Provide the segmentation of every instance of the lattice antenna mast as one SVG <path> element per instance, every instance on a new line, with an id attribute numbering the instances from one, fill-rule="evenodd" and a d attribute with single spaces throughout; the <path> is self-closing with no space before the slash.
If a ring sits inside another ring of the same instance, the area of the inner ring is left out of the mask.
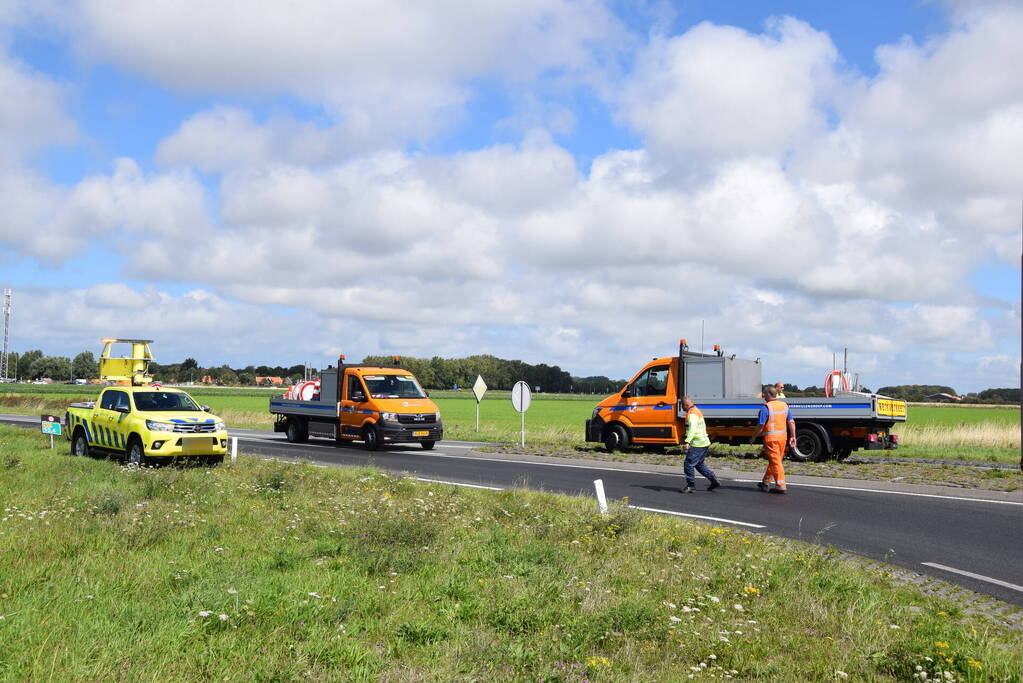
<path id="1" fill-rule="evenodd" d="M 6 287 L 4 290 L 3 311 L 4 323 L 2 355 L 0 357 L 0 379 L 5 380 L 9 379 L 9 333 L 11 310 L 12 289 Z"/>

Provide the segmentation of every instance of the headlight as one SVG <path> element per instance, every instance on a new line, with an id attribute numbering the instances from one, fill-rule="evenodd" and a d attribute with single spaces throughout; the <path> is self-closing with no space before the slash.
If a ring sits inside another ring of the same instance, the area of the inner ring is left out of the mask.
<path id="1" fill-rule="evenodd" d="M 440 412 L 436 412 L 434 415 L 437 422 L 440 422 L 441 418 L 441 414 Z"/>
<path id="2" fill-rule="evenodd" d="M 593 410 L 591 417 L 591 419 L 598 417 L 601 410 L 601 408 L 598 404 Z"/>
<path id="3" fill-rule="evenodd" d="M 226 431 L 226 425 L 223 421 L 215 423 L 215 431 L 219 432 L 220 431 Z"/>
<path id="4" fill-rule="evenodd" d="M 381 419 L 387 421 L 398 422 L 398 414 L 393 412 L 381 412 Z"/>
<path id="5" fill-rule="evenodd" d="M 168 423 L 157 422 L 149 420 L 146 420 L 146 426 L 149 431 L 154 431 L 173 432 L 173 425 Z"/>

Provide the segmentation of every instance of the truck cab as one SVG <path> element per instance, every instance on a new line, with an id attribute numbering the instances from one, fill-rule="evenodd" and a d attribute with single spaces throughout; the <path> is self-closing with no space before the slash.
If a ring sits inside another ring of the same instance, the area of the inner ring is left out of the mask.
<path id="1" fill-rule="evenodd" d="M 321 373 L 319 393 L 312 401 L 275 397 L 270 400 L 270 412 L 276 415 L 274 430 L 285 433 L 290 442 L 304 442 L 311 436 L 331 438 L 338 442 L 362 440 L 368 450 L 375 450 L 385 443 L 418 443 L 425 450 L 431 449 L 444 435 L 439 409 L 411 372 L 398 366 L 388 367 L 339 363 L 338 368 L 329 368 Z"/>

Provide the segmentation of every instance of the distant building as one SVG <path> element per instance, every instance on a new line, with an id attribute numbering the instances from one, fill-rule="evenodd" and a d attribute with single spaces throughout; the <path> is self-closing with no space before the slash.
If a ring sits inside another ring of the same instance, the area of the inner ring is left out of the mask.
<path id="1" fill-rule="evenodd" d="M 270 376 L 262 377 L 256 376 L 256 384 L 261 385 L 269 385 L 278 386 L 283 384 L 284 382 L 283 378 L 275 376 Z"/>
<path id="2" fill-rule="evenodd" d="M 926 401 L 935 402 L 958 402 L 962 400 L 962 397 L 946 393 L 936 393 L 924 397 Z"/>

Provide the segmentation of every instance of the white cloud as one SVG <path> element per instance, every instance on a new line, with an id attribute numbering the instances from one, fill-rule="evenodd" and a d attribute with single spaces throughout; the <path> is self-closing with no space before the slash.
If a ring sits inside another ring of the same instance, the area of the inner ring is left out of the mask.
<path id="1" fill-rule="evenodd" d="M 640 54 L 634 77 L 627 82 L 621 101 L 622 118 L 644 135 L 651 148 L 666 155 L 695 156 L 782 154 L 799 138 L 825 128 L 822 107 L 834 82 L 837 51 L 828 36 L 795 19 L 787 17 L 770 21 L 765 34 L 753 35 L 734 27 L 703 23 L 674 38 L 658 37 Z"/>
<path id="2" fill-rule="evenodd" d="M 3 96 L 0 100 L 0 166 L 13 166 L 41 148 L 56 144 L 68 143 L 75 140 L 77 133 L 76 125 L 63 111 L 65 92 L 63 87 L 47 76 L 33 71 L 23 64 L 12 58 L 0 46 L 0 92 Z"/>
<path id="3" fill-rule="evenodd" d="M 552 72 L 592 79 L 596 53 L 618 43 L 623 34 L 615 17 L 599 3 L 591 0 L 505 0 L 483 3 L 396 0 L 338 3 L 331 0 L 313 0 L 300 5 L 265 3 L 239 14 L 237 3 L 186 0 L 128 3 L 117 0 L 79 0 L 58 16 L 83 55 L 89 60 L 112 63 L 172 88 L 188 92 L 290 94 L 326 107 L 329 114 L 341 120 L 351 137 L 426 136 L 443 124 L 441 115 L 459 112 L 471 92 L 464 84 L 474 78 L 497 77 L 516 84 Z"/>

